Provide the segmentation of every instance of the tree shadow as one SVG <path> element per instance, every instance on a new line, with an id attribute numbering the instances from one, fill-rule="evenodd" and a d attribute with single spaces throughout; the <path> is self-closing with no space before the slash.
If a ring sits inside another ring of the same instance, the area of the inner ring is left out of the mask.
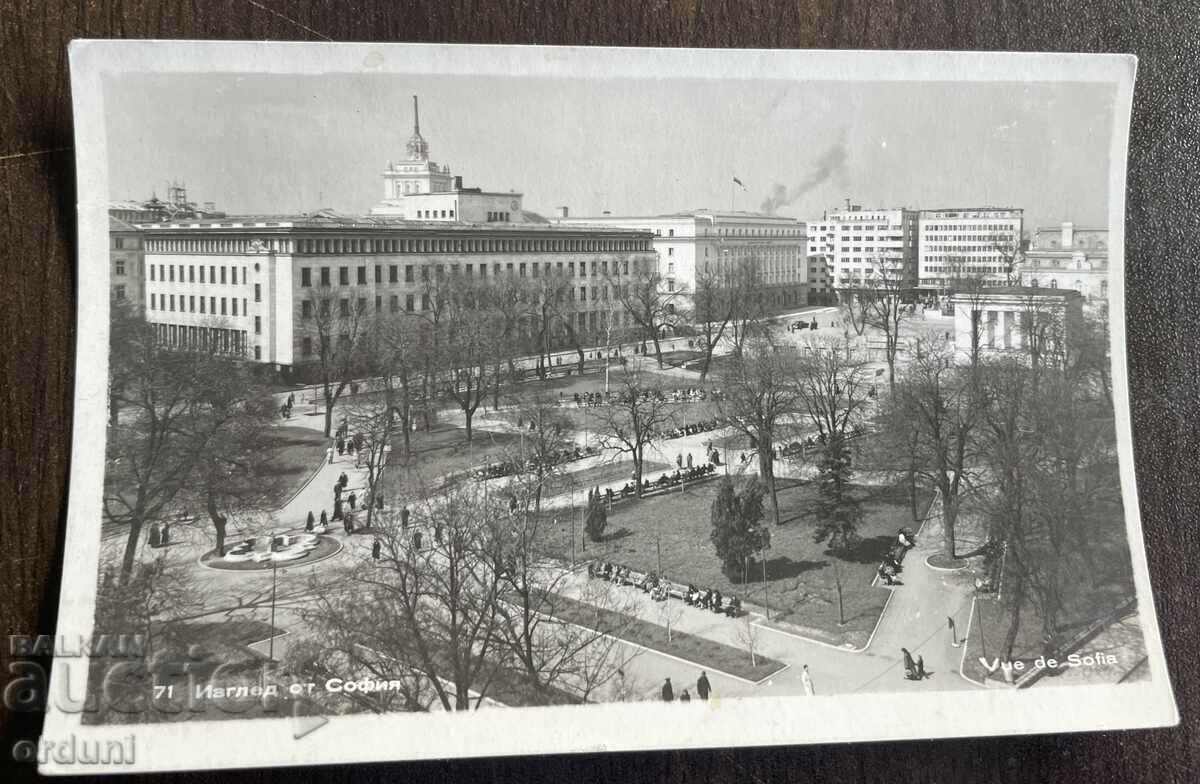
<path id="1" fill-rule="evenodd" d="M 862 564 L 877 564 L 881 562 L 895 544 L 897 539 L 893 536 L 883 535 L 874 537 L 862 539 L 849 549 L 839 552 L 836 556 L 847 562 Z M 832 551 L 826 550 L 826 554 L 833 555 Z"/>
<path id="2" fill-rule="evenodd" d="M 828 568 L 830 562 L 822 560 L 801 560 L 797 561 L 785 556 L 770 558 L 766 563 L 767 581 L 796 578 L 808 572 Z M 750 583 L 762 578 L 762 561 L 755 565 L 751 565 L 747 576 Z"/>

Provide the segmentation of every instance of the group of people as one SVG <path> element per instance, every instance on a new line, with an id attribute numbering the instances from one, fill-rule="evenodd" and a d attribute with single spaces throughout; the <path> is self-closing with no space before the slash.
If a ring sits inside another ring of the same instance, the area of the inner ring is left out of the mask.
<path id="1" fill-rule="evenodd" d="M 673 688 L 670 677 L 666 677 L 660 691 L 661 701 L 668 702 L 672 702 L 676 700 L 683 702 L 690 702 L 692 698 L 688 688 L 684 688 L 677 699 Z M 695 687 L 700 700 L 708 700 L 712 691 L 710 682 L 707 677 L 706 672 L 702 670 Z"/>
<path id="2" fill-rule="evenodd" d="M 289 395 L 285 402 L 279 408 L 280 417 L 283 419 L 290 419 L 291 417 L 294 405 L 294 393 L 289 393 Z"/>
<path id="3" fill-rule="evenodd" d="M 741 601 L 735 596 L 723 597 L 719 590 L 711 588 L 705 591 L 701 591 L 693 585 L 689 583 L 685 595 L 685 601 L 688 605 L 715 612 L 724 614 L 730 617 L 735 617 L 741 614 Z"/>
<path id="4" fill-rule="evenodd" d="M 904 667 L 904 677 L 909 680 L 924 680 L 932 675 L 926 671 L 923 656 L 918 655 L 915 661 L 907 648 L 901 648 Z"/>
<path id="5" fill-rule="evenodd" d="M 672 429 L 665 434 L 665 438 L 669 440 L 716 430 L 724 426 L 724 421 L 718 418 L 704 420 Z"/>
<path id="6" fill-rule="evenodd" d="M 877 571 L 880 580 L 886 585 L 891 586 L 901 584 L 898 577 L 903 568 L 902 563 L 907 552 L 916 546 L 915 535 L 910 527 L 902 527 L 897 533 L 897 539 L 880 564 Z"/>

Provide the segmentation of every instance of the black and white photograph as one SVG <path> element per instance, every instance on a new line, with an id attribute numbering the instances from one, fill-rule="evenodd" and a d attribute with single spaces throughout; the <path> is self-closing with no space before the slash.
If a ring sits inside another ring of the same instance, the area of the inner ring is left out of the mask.
<path id="1" fill-rule="evenodd" d="M 85 705 L 47 718 L 78 733 L 133 733 L 140 770 L 187 769 L 220 744 L 223 766 L 1027 733 L 1160 726 L 1177 721 L 1149 585 L 1134 481 L 1124 343 L 1124 176 L 1135 61 L 1123 56 L 584 49 L 545 47 L 83 42 L 72 47 L 80 221 L 77 415 L 59 636 L 89 637 L 93 654 L 68 666 Z"/>

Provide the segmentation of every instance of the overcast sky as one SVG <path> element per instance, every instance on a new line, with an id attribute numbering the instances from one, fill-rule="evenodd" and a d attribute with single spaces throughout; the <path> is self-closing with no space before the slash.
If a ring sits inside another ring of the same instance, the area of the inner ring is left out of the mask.
<path id="1" fill-rule="evenodd" d="M 574 214 L 653 214 L 696 208 L 730 209 L 732 177 L 746 184 L 732 193 L 736 210 L 774 209 L 780 214 L 811 220 L 848 199 L 865 206 L 937 207 L 991 205 L 1025 207 L 1027 229 L 1070 219 L 1078 225 L 1104 225 L 1108 208 L 1107 175 L 1115 90 L 1108 84 L 1020 84 L 689 81 L 431 77 L 338 74 L 327 76 L 124 76 L 108 82 L 105 95 L 111 199 L 138 199 L 165 194 L 166 180 L 185 182 L 192 201 L 210 201 L 230 213 L 298 213 L 327 207 L 346 212 L 365 212 L 382 197 L 381 172 L 389 160 L 402 160 L 412 128 L 411 95 L 420 95 L 421 129 L 435 162 L 449 165 L 467 186 L 524 192 L 526 209 L 548 214 L 563 204 Z"/>

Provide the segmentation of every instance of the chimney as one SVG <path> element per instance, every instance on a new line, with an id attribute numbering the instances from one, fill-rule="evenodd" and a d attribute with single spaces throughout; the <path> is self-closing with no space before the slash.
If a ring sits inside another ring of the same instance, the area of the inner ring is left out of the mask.
<path id="1" fill-rule="evenodd" d="M 556 208 L 556 214 L 559 219 L 564 219 L 569 217 L 569 208 L 566 206 L 560 206 Z"/>
<path id="2" fill-rule="evenodd" d="M 1061 248 L 1066 249 L 1073 247 L 1073 222 L 1063 222 L 1061 225 Z"/>

